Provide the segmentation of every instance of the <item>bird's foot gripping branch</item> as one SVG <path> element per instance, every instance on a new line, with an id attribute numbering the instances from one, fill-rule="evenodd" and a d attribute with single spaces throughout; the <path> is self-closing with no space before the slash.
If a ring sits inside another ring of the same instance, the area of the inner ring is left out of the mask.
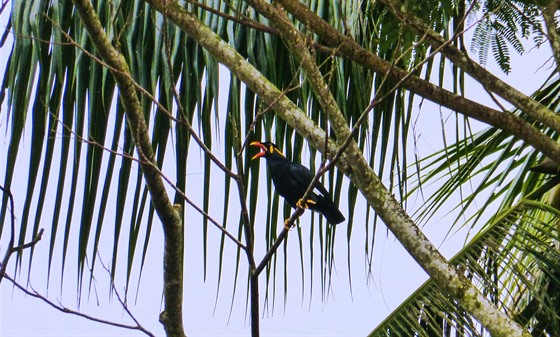
<path id="1" fill-rule="evenodd" d="M 305 200 L 301 199 L 296 202 L 296 206 L 303 209 L 308 209 L 310 204 L 312 205 L 316 205 L 317 204 L 315 201 L 311 200 Z"/>

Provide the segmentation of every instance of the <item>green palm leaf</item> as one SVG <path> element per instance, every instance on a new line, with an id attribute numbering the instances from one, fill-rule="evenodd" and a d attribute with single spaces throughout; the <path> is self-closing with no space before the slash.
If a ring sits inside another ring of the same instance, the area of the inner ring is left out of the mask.
<path id="1" fill-rule="evenodd" d="M 125 98 L 119 96 L 111 71 L 101 61 L 72 4 L 44 1 L 14 2 L 12 22 L 16 35 L 1 91 L 9 105 L 10 139 L 3 187 L 12 188 L 24 127 L 31 122 L 31 145 L 26 192 L 18 243 L 37 232 L 41 222 L 52 214 L 49 267 L 60 258 L 63 276 L 67 260 L 78 264 L 78 293 L 88 275 L 92 279 L 101 246 L 101 233 L 111 227 L 111 276 L 125 265 L 127 285 L 131 282 L 133 268 L 143 269 L 149 246 L 155 211 L 140 172 L 135 173 L 140 154 L 134 156 L 132 136 L 136 134 L 124 120 Z M 265 211 L 257 201 L 264 178 L 245 147 L 248 139 L 269 139 L 282 146 L 288 158 L 305 163 L 315 170 L 322 159 L 280 116 L 271 113 L 270 101 L 260 97 L 232 77 L 227 88 L 220 87 L 231 74 L 219 66 L 217 54 L 199 38 L 198 43 L 144 2 L 97 1 L 95 9 L 111 45 L 120 52 L 133 79 L 150 136 L 155 161 L 175 195 L 174 201 L 203 219 L 194 225 L 187 216 L 187 226 L 202 226 L 204 278 L 210 249 L 211 224 L 217 222 L 240 241 L 258 232 L 256 212 L 266 213 L 265 248 L 269 248 L 278 236 L 277 224 L 290 213 L 267 182 Z M 293 20 L 308 40 L 314 60 L 349 127 L 354 127 L 374 96 L 384 97 L 369 118 L 357 128 L 355 140 L 381 178 L 388 178 L 390 189 L 403 198 L 408 194 L 409 177 L 399 169 L 407 166 L 414 94 L 400 87 L 400 81 L 340 55 L 338 49 L 326 46 L 306 22 Z M 203 4 L 180 2 L 217 35 L 212 37 L 226 41 L 267 80 L 280 90 L 332 138 L 328 115 L 308 72 L 303 70 L 286 40 L 245 2 L 210 2 Z M 356 39 L 365 50 L 372 51 L 401 71 L 430 78 L 435 65 L 439 67 L 441 87 L 446 64 L 427 57 L 434 51 L 421 35 L 402 23 L 386 7 L 373 1 L 360 4 L 318 1 L 308 4 L 314 13 L 341 32 Z M 494 151 L 471 152 L 471 140 L 458 142 L 454 150 L 434 159 L 437 163 L 451 155 L 456 162 L 466 153 L 475 158 L 456 168 L 458 181 L 451 180 L 432 200 L 426 215 L 440 207 L 442 198 L 474 174 L 485 175 L 477 193 L 497 184 L 522 188 L 519 178 L 508 185 L 507 173 L 500 174 L 497 164 L 479 164 Z M 305 229 L 320 245 L 310 244 L 311 272 L 306 272 L 305 243 L 299 230 L 298 244 L 301 281 L 313 283 L 313 257 L 319 254 L 323 297 L 329 292 L 334 263 L 335 228 L 327 227 L 316 216 Z M 507 68 L 509 55 L 508 43 L 521 52 L 514 26 L 527 24 L 525 19 L 507 11 L 493 27 L 486 23 L 480 36 L 482 54 L 491 51 Z M 463 3 L 430 1 L 410 2 L 410 10 L 435 31 L 450 37 L 457 30 L 465 10 Z M 347 199 L 348 225 L 345 238 L 350 242 L 355 227 L 354 218 L 358 189 L 352 186 L 345 190 L 341 172 L 333 171 L 322 178 L 337 199 Z M 515 147 L 510 137 L 491 130 L 474 138 L 482 146 L 488 142 L 502 153 L 501 162 L 509 160 L 508 173 L 518 165 L 512 156 L 523 155 L 524 146 Z M 279 276 L 284 278 L 284 296 L 288 289 L 287 247 L 285 242 L 283 262 L 277 255 L 266 268 L 267 301 L 275 302 Z M 241 250 L 225 232 L 219 232 L 218 295 L 226 247 L 231 244 L 237 249 L 232 304 L 241 270 Z M 232 201 L 231 181 L 238 173 L 245 189 L 239 193 L 242 206 L 246 202 L 252 227 L 245 231 L 234 226 L 244 221 Z M 50 183 L 57 187 L 53 210 L 33 209 L 32 204 L 44 205 Z M 189 190 L 187 175 L 198 174 L 204 185 L 198 194 Z M 371 255 L 374 239 L 367 208 L 366 253 Z M 216 171 L 224 175 L 225 188 L 219 196 L 214 193 Z M 461 74 L 454 69 L 454 92 L 463 86 Z M 73 232 L 79 232 L 77 251 L 70 251 Z M 491 28 L 504 34 L 492 40 L 485 35 Z M 0 215 L 0 234 L 6 216 L 5 197 Z M 190 164 L 193 150 L 200 157 L 201 167 Z M 488 199 L 497 201 L 507 191 L 502 188 Z M 58 181 L 52 182 L 51 171 L 58 171 Z M 115 200 L 115 215 L 110 214 L 111 201 Z M 427 6 L 438 10 L 425 12 Z M 442 173 L 436 168 L 431 176 Z M 512 205 L 514 196 L 505 200 Z"/>
<path id="2" fill-rule="evenodd" d="M 523 143 L 493 127 L 480 132 L 421 161 L 420 183 L 417 188 L 439 182 L 441 177 L 446 178 L 417 215 L 421 221 L 427 221 L 439 210 L 447 206 L 446 200 L 453 199 L 453 195 L 468 182 L 479 180 L 474 191 L 461 198 L 461 204 L 454 206 L 459 210 L 454 225 L 473 226 L 485 218 L 491 218 L 481 231 L 450 261 L 467 274 L 488 297 L 499 307 L 536 334 L 556 335 L 559 331 L 556 316 L 558 306 L 552 294 L 558 287 L 560 279 L 556 273 L 559 265 L 553 256 L 558 254 L 557 246 L 558 238 L 556 217 L 559 211 L 556 207 L 535 200 L 547 195 L 550 200 L 557 192 L 551 189 L 560 182 L 557 177 L 545 182 L 540 174 L 528 173 L 527 169 L 537 162 L 537 154 L 529 151 Z M 486 333 L 472 317 L 454 301 L 444 294 L 432 281 L 428 280 L 372 332 L 370 336 L 407 335 L 418 334 L 422 336 L 443 335 L 454 333 L 481 337 Z M 557 79 L 535 93 L 534 97 L 552 110 L 557 110 L 559 93 Z M 472 212 L 466 223 L 461 219 Z M 549 132 L 551 137 L 555 137 L 555 132 Z"/>
<path id="3" fill-rule="evenodd" d="M 463 139 L 432 155 L 421 160 L 416 168 L 421 168 L 416 174 L 420 177 L 416 186 L 409 190 L 411 196 L 424 186 L 430 185 L 435 186 L 436 192 L 429 196 L 424 206 L 416 215 L 420 222 L 428 221 L 441 207 L 462 208 L 456 218 L 456 222 L 472 210 L 473 215 L 469 224 L 475 223 L 482 215 L 487 215 L 488 208 L 494 206 L 503 209 L 509 208 L 523 195 L 538 187 L 541 182 L 539 175 L 530 175 L 520 174 L 516 169 L 521 167 L 523 172 L 538 162 L 538 154 L 533 151 L 522 141 L 496 128 L 488 128 Z M 560 80 L 554 79 L 534 94 L 535 99 L 553 111 L 558 110 L 558 99 L 560 95 Z M 463 196 L 460 205 L 449 205 L 448 200 L 453 200 L 452 196 L 456 191 L 460 191 L 473 181 L 477 181 L 473 192 Z M 539 123 L 520 112 L 516 112 L 524 119 L 542 128 L 547 135 L 554 139 L 558 137 L 556 132 L 542 127 Z"/>
<path id="4" fill-rule="evenodd" d="M 558 270 L 559 252 L 557 248 L 558 242 L 557 219 L 560 214 L 558 210 L 546 204 L 528 199 L 524 199 L 514 206 L 502 212 L 488 222 L 485 229 L 475 236 L 472 241 L 450 261 L 462 271 L 490 298 L 495 305 L 507 312 L 530 331 L 537 334 L 557 335 L 559 326 L 557 320 L 558 306 L 556 291 L 560 285 Z M 369 335 L 372 336 L 409 335 L 429 336 L 449 334 L 453 333 L 472 336 L 484 336 L 488 333 L 463 309 L 436 286 L 432 281 L 428 280 Z M 560 181 L 555 178 L 535 195 L 541 195 Z"/>
<path id="5" fill-rule="evenodd" d="M 154 213 L 140 176 L 135 174 L 130 130 L 123 128 L 124 116 L 113 78 L 99 61 L 85 32 L 70 3 L 16 2 L 13 11 L 13 25 L 17 35 L 11 54 L 19 56 L 9 62 L 3 89 L 8 89 L 9 116 L 12 122 L 4 186 L 10 189 L 26 119 L 30 92 L 36 92 L 33 114 L 31 157 L 25 204 L 19 236 L 21 244 L 30 233 L 34 235 L 45 216 L 52 217 L 49 260 L 61 258 L 63 263 L 62 274 L 69 255 L 70 232 L 79 225 L 79 248 L 76 254 L 81 279 L 84 272 L 86 258 L 90 259 L 90 273 L 95 269 L 101 234 L 114 220 L 111 274 L 116 275 L 121 248 L 127 250 L 126 274 L 129 281 L 138 255 L 141 270 L 147 252 Z M 191 124 L 209 149 L 215 150 L 215 138 L 224 146 L 226 168 L 233 169 L 234 139 L 270 139 L 285 147 L 288 157 L 300 161 L 303 153 L 309 149 L 284 121 L 266 113 L 268 109 L 251 92 L 241 93 L 242 87 L 232 79 L 227 94 L 228 105 L 219 102 L 219 79 L 227 75 L 219 70 L 216 60 L 181 31 L 141 2 L 99 2 L 96 9 L 108 35 L 126 58 L 132 75 L 142 90 L 141 98 L 146 120 L 152 127 L 152 140 L 158 164 L 163 166 L 173 136 L 176 188 L 186 192 L 187 158 L 191 148 L 189 132 L 181 126 L 170 127 L 168 113 Z M 222 15 L 235 15 L 247 9 L 246 3 L 238 3 L 234 8 L 223 3 L 210 5 L 222 14 L 211 13 L 200 7 L 196 10 L 200 19 L 231 43 L 271 80 L 316 121 L 325 126 L 326 117 L 319 106 L 297 63 L 278 36 L 235 24 Z M 383 10 L 370 4 L 360 7 L 324 2 L 315 7 L 316 14 L 327 16 L 332 24 L 343 29 L 341 17 L 352 23 L 353 35 L 362 36 L 368 48 L 377 49 L 388 58 L 401 57 L 400 66 L 413 67 L 426 53 L 419 48 L 412 55 L 409 48 L 418 40 L 413 33 L 403 34 L 397 50 L 390 38 L 401 25 Z M 374 119 L 360 127 L 358 139 L 365 149 L 370 142 L 370 159 L 381 157 L 380 172 L 397 167 L 406 154 L 397 152 L 395 144 L 406 144 L 412 103 L 402 103 L 406 92 L 398 91 L 379 107 Z M 317 59 L 347 120 L 352 123 L 367 106 L 373 90 L 387 91 L 390 86 L 382 85 L 382 77 L 344 60 L 332 58 L 330 54 L 317 53 Z M 267 246 L 276 238 L 275 225 L 289 210 L 274 196 L 269 205 Z M 48 173 L 51 168 L 58 171 L 54 210 L 50 214 L 41 207 L 35 215 L 29 206 L 35 201 L 44 205 L 47 188 L 53 182 Z M 258 165 L 246 166 L 250 212 L 254 220 L 259 176 Z M 215 183 L 210 180 L 214 165 L 205 157 L 203 166 L 205 186 L 202 196 L 202 211 L 211 212 L 210 193 Z M 324 285 L 328 277 L 334 233 L 310 230 L 324 240 L 320 248 L 325 264 Z M 342 174 L 331 173 L 327 179 L 337 199 L 342 197 Z M 222 216 L 224 226 L 230 221 L 226 215 L 230 206 L 229 178 L 226 179 Z M 351 187 L 348 191 L 348 212 L 353 215 L 358 190 Z M 108 202 L 117 199 L 114 219 L 108 218 Z M 314 169 L 319 160 L 314 149 L 310 149 L 310 166 Z M 246 19 L 263 24 L 268 22 L 249 11 Z M 208 221 L 204 218 L 204 257 L 207 250 Z M 346 239 L 351 240 L 353 224 L 350 214 Z M 80 49 L 68 43 L 68 36 L 80 45 Z M 122 244 L 122 233 L 128 233 L 127 244 Z M 40 183 L 35 180 L 40 171 L 44 175 Z M 392 186 L 403 186 L 404 177 Z M 228 136 L 220 140 L 223 127 Z M 56 253 L 59 241 L 62 246 L 61 253 Z M 0 224 L 5 221 L 4 211 L 0 216 Z M 184 203 L 177 193 L 175 202 Z M 152 99 L 161 104 L 154 109 Z M 129 216 L 127 205 L 134 205 Z M 30 221 L 34 224 L 32 230 L 26 225 Z M 59 163 L 53 163 L 53 157 L 60 158 Z M 45 139 L 49 146 L 42 150 Z"/>

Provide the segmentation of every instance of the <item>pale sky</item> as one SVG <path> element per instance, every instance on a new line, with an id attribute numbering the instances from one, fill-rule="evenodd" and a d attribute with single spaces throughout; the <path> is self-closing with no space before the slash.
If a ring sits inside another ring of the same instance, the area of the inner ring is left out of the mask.
<path id="1" fill-rule="evenodd" d="M 375 245 L 373 279 L 368 279 L 365 270 L 363 214 L 358 214 L 355 220 L 352 244 L 352 297 L 347 279 L 346 222 L 338 225 L 335 260 L 336 266 L 332 281 L 332 293 L 322 302 L 318 253 L 316 254 L 313 286 L 311 295 L 308 258 L 306 261 L 305 289 L 302 297 L 298 242 L 295 230 L 290 233 L 288 245 L 289 269 L 288 296 L 284 307 L 282 266 L 278 269 L 276 297 L 274 309 L 269 299 L 268 310 L 264 306 L 265 280 L 261 275 L 261 332 L 263 336 L 302 336 L 306 335 L 329 336 L 362 336 L 368 333 L 417 288 L 426 279 L 425 275 L 382 224 L 378 226 Z M 208 279 L 203 282 L 201 231 L 200 217 L 191 207 L 187 209 L 185 275 L 184 324 L 187 336 L 245 336 L 251 333 L 245 305 L 246 296 L 245 281 L 246 260 L 243 254 L 233 311 L 229 319 L 235 257 L 234 244 L 227 244 L 223 278 L 215 311 L 217 264 L 220 231 L 209 226 Z M 56 311 L 39 300 L 24 295 L 4 279 L 1 285 L 0 335 L 5 336 L 109 336 L 142 335 L 137 332 L 100 324 Z M 129 307 L 143 326 L 157 335 L 163 335 L 163 329 L 157 318 L 162 309 L 162 257 L 163 241 L 160 223 L 156 218 L 148 252 L 148 258 L 143 272 L 138 299 L 135 301 L 138 267 L 133 271 L 129 296 Z M 547 45 L 539 50 L 533 50 L 524 58 L 513 58 L 513 74 L 505 76 L 489 60 L 489 69 L 526 93 L 530 93 L 541 85 L 551 70 L 541 67 L 551 53 Z M 84 290 L 79 310 L 92 316 L 130 323 L 116 298 L 109 298 L 108 275 L 99 265 L 95 273 L 96 281 L 88 297 L 89 280 L 84 281 Z M 48 298 L 76 310 L 76 261 L 72 252 L 67 262 L 62 295 L 60 291 L 59 257 L 54 259 L 56 264 L 52 269 Z M 450 259 L 464 244 L 465 230 L 444 241 L 451 217 L 435 217 L 422 228 L 431 240 Z M 50 231 L 49 216 L 53 209 L 44 209 L 45 235 L 36 248 L 29 286 L 46 295 L 46 268 Z M 423 102 L 418 129 L 420 134 L 419 151 L 425 153 L 441 148 L 441 135 L 430 127 L 429 117 L 439 122 L 440 109 L 429 102 Z M 200 201 L 202 164 L 198 162 L 200 156 L 191 154 L 189 163 L 192 174 L 188 178 L 187 194 Z M 28 151 L 31 146 L 29 121 L 23 142 L 14 185 L 23 186 L 27 176 Z M 109 265 L 112 246 L 112 218 L 108 212 L 102 242 L 110 242 L 101 246 L 100 258 Z M 223 176 L 215 169 L 211 187 L 219 202 L 213 209 L 216 218 L 221 219 L 222 188 Z M 9 144 L 6 122 L 6 104 L 0 114 L 0 158 L 5 158 Z M 309 254 L 307 230 L 311 217 L 308 211 L 301 219 L 305 255 Z M 126 256 L 122 255 L 116 287 L 122 294 L 125 284 L 124 276 Z M 25 199 L 25 189 L 13 190 L 18 218 Z M 264 228 L 257 230 L 257 256 L 264 254 Z M 467 86 L 472 98 L 486 97 L 483 102 L 491 102 L 486 94 L 478 88 Z M 9 50 L 6 46 L 0 50 L 0 70 L 2 78 Z M 22 284 L 26 282 L 27 260 L 24 260 L 23 269 L 19 279 Z M 6 230 L 0 243 L 0 256 L 3 256 L 7 235 Z M 77 234 L 71 238 L 70 252 L 76 251 Z M 126 217 L 121 239 L 128 238 Z M 0 182 L 4 179 L 5 165 L 0 165 Z M 5 27 L 7 11 L 1 16 L 1 28 Z M 362 198 L 355 211 L 366 209 Z M 346 201 L 341 200 L 341 210 L 347 215 Z M 75 213 L 74 226 L 79 225 L 79 209 Z M 264 226 L 265 212 L 259 212 L 258 216 Z M 265 187 L 266 174 L 261 174 L 261 186 Z M 14 257 L 7 271 L 11 274 L 15 263 Z M 54 195 L 56 186 L 51 181 L 50 192 Z M 172 147 L 167 159 L 173 160 Z M 261 204 L 266 202 L 263 188 Z M 221 89 L 224 100 L 227 90 Z M 350 182 L 345 178 L 345 189 Z M 230 227 L 237 222 L 229 220 Z M 320 242 L 315 240 L 316 249 Z M 60 254 L 60 246 L 55 254 Z"/>

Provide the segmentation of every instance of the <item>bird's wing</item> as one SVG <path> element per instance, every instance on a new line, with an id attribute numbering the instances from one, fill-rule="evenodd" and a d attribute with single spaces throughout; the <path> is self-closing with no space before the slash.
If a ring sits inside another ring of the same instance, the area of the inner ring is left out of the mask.
<path id="1" fill-rule="evenodd" d="M 314 177 L 314 173 L 304 166 L 300 164 L 296 163 L 292 163 L 289 167 L 290 174 L 291 174 L 294 180 L 298 182 L 301 186 L 305 186 L 305 190 L 312 181 Z M 313 190 L 314 193 L 322 195 L 324 197 L 328 197 L 329 195 L 328 191 L 325 188 L 319 181 L 315 186 Z"/>

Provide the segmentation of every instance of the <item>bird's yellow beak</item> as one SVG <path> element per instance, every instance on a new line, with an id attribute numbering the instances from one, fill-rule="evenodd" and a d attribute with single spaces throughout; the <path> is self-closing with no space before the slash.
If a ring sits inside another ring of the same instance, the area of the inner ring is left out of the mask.
<path id="1" fill-rule="evenodd" d="M 262 151 L 258 153 L 252 157 L 252 160 L 262 157 L 267 153 L 267 148 L 261 143 L 257 141 L 255 141 L 248 144 L 251 146 L 255 146 L 259 147 L 264 151 Z"/>

